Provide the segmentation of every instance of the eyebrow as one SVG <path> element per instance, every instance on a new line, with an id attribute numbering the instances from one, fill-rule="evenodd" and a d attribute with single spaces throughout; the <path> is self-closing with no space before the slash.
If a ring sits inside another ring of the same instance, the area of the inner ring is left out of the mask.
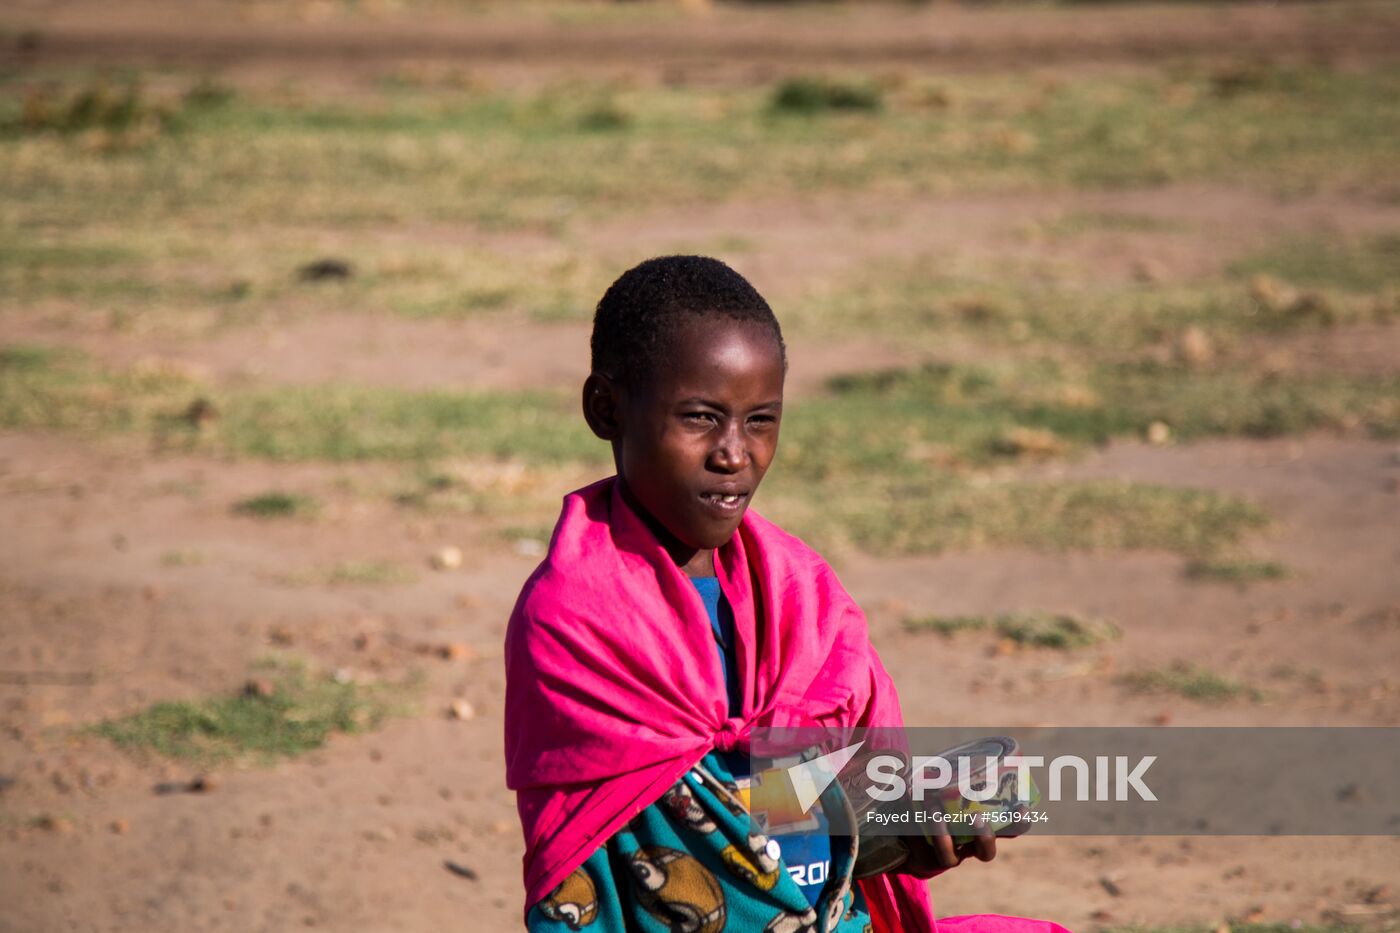
<path id="1" fill-rule="evenodd" d="M 696 396 L 678 400 L 675 406 L 680 407 L 691 405 L 702 405 L 722 411 L 728 410 L 725 405 L 703 397 Z M 774 399 L 755 406 L 753 410 L 768 408 L 781 410 L 783 404 L 781 399 Z"/>

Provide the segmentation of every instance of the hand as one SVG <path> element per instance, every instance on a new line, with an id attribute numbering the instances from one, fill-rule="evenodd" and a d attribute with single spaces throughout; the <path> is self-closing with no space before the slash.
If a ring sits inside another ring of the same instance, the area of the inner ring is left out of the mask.
<path id="1" fill-rule="evenodd" d="M 970 856 L 987 863 L 996 857 L 996 832 L 989 826 L 985 826 L 972 839 L 959 843 L 949 833 L 945 824 L 934 823 L 925 838 L 907 837 L 911 855 L 898 871 L 926 879 L 959 865 Z"/>

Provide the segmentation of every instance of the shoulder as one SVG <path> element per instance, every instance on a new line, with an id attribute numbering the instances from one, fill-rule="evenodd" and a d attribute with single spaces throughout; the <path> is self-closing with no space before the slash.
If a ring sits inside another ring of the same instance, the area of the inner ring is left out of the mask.
<path id="1" fill-rule="evenodd" d="M 835 571 L 818 551 L 795 534 L 791 533 L 750 509 L 740 529 L 751 566 L 757 564 L 768 580 L 783 580 L 806 589 L 810 592 L 823 594 L 830 598 L 853 603 L 840 581 Z"/>
<path id="2" fill-rule="evenodd" d="M 826 564 L 826 562 L 816 550 L 795 534 L 787 531 L 774 522 L 766 518 L 753 509 L 749 509 L 745 514 L 741 527 L 741 534 L 758 542 L 767 550 L 777 555 L 781 555 L 792 561 Z"/>
<path id="3" fill-rule="evenodd" d="M 597 598 L 608 586 L 608 572 L 599 557 L 608 550 L 609 527 L 607 514 L 609 485 L 606 480 L 567 494 L 563 500 L 560 515 L 552 532 L 545 557 L 524 582 L 511 616 L 510 630 L 519 630 L 536 619 L 556 619 L 568 613 L 570 608 Z"/>

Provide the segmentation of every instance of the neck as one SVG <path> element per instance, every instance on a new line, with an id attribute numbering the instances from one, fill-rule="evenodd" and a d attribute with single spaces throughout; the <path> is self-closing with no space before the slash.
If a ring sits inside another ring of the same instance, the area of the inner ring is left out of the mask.
<path id="1" fill-rule="evenodd" d="M 623 478 L 619 474 L 618 481 L 624 501 L 637 513 L 656 536 L 670 558 L 688 577 L 707 577 L 715 575 L 714 562 L 714 551 L 710 549 L 698 549 L 687 545 L 677 539 L 640 504 Z"/>

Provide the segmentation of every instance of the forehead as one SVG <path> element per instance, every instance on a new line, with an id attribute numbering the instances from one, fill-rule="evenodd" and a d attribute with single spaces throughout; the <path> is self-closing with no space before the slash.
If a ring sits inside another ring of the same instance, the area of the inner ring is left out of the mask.
<path id="1" fill-rule="evenodd" d="M 699 317 L 684 321 L 678 326 L 652 383 L 653 393 L 663 396 L 769 396 L 781 399 L 784 373 L 784 362 L 778 339 L 771 329 L 759 323 L 718 316 L 709 318 Z"/>

